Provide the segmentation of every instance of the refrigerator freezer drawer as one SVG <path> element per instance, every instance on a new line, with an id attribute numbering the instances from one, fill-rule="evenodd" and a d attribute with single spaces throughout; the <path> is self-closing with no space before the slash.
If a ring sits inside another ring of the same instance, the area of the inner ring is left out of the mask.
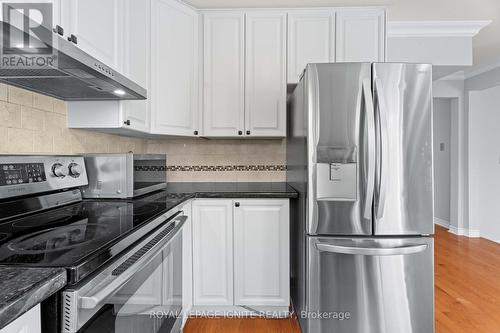
<path id="1" fill-rule="evenodd" d="M 308 262 L 309 271 L 307 284 L 308 312 L 300 314 L 302 327 L 307 332 L 384 333 L 434 333 L 433 238 L 429 237 L 403 238 L 324 238 L 308 237 Z M 317 319 L 320 314 L 324 319 Z"/>

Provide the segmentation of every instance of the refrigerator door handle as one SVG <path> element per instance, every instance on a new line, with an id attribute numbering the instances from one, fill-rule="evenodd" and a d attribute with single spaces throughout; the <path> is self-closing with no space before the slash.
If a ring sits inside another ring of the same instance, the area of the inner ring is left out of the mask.
<path id="1" fill-rule="evenodd" d="M 379 177 L 378 184 L 378 196 L 375 208 L 375 215 L 377 219 L 381 219 L 384 214 L 384 210 L 386 199 L 387 183 L 389 162 L 389 158 L 388 154 L 389 150 L 388 143 L 389 142 L 388 135 L 388 129 L 387 110 L 383 95 L 381 82 L 379 78 L 375 78 L 374 83 L 374 90 L 375 100 L 377 104 L 376 112 L 380 126 L 380 146 L 378 150 L 377 162 L 381 164 L 378 166 L 380 170 L 378 177 Z"/>
<path id="2" fill-rule="evenodd" d="M 413 245 L 404 246 L 398 247 L 387 248 L 373 247 L 358 247 L 317 243 L 316 247 L 319 251 L 326 252 L 336 253 L 341 254 L 362 255 L 367 256 L 386 256 L 405 255 L 414 254 L 425 251 L 428 247 L 427 244 Z"/>
<path id="3" fill-rule="evenodd" d="M 364 79 L 362 83 L 362 93 L 365 107 L 367 123 L 367 147 L 368 158 L 367 161 L 367 180 L 365 194 L 366 192 L 363 217 L 366 219 L 372 219 L 372 205 L 374 193 L 376 167 L 375 169 L 376 159 L 375 134 L 374 107 L 373 104 L 373 99 L 371 87 L 371 81 L 368 79 Z"/>

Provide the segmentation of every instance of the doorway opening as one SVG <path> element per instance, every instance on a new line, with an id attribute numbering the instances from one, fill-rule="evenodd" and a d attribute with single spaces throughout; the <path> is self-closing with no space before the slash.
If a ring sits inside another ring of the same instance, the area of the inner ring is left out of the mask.
<path id="1" fill-rule="evenodd" d="M 434 222 L 448 229 L 450 228 L 450 222 L 452 219 L 451 187 L 452 189 L 452 151 L 456 148 L 456 144 L 453 140 L 452 133 L 452 121 L 453 115 L 458 104 L 458 98 L 436 97 L 433 100 L 433 147 L 434 169 L 434 199 L 435 215 Z"/>

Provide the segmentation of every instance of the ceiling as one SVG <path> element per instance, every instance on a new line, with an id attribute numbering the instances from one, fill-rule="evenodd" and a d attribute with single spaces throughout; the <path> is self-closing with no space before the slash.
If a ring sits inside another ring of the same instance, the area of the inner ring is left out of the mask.
<path id="1" fill-rule="evenodd" d="M 494 0 L 183 0 L 197 8 L 262 7 L 309 7 L 332 6 L 388 6 L 388 21 L 417 20 L 493 20 L 491 24 L 482 30 L 474 39 L 474 68 L 495 63 L 500 61 L 500 0 Z"/>

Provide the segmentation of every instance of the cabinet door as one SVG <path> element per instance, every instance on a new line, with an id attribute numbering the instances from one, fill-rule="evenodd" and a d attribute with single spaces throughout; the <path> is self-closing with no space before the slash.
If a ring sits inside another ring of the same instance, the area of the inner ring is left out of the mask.
<path id="1" fill-rule="evenodd" d="M 308 63 L 325 63 L 334 61 L 335 36 L 334 32 L 335 28 L 334 22 L 335 18 L 333 11 L 323 10 L 321 11 L 304 11 L 290 12 L 288 15 L 288 50 L 287 79 L 288 83 L 298 83 L 300 76 Z"/>
<path id="2" fill-rule="evenodd" d="M 183 325 L 188 318 L 187 316 L 193 305 L 193 246 L 192 213 L 192 201 L 190 200 L 178 209 L 182 210 L 184 215 L 188 217 L 184 225 L 182 233 L 182 297 L 183 319 Z"/>
<path id="3" fill-rule="evenodd" d="M 148 95 L 152 94 L 149 89 L 150 71 L 150 0 L 123 0 L 124 12 L 124 27 L 123 31 L 124 37 L 123 68 L 123 72 L 127 77 L 148 90 Z M 122 122 L 129 121 L 130 123 L 129 128 L 144 132 L 148 132 L 150 127 L 149 106 L 149 97 L 148 100 L 128 101 L 122 101 L 122 107 L 123 117 Z"/>
<path id="4" fill-rule="evenodd" d="M 39 304 L 34 307 L 1 329 L 0 333 L 41 333 L 41 323 L 40 306 Z"/>
<path id="5" fill-rule="evenodd" d="M 122 0 L 63 0 L 61 3 L 61 17 L 62 25 L 65 30 L 65 35 L 75 34 L 78 39 L 78 46 L 83 50 L 114 69 L 119 71 L 122 69 L 120 56 L 122 53 L 122 35 Z"/>
<path id="6" fill-rule="evenodd" d="M 60 18 L 60 14 L 61 0 L 39 0 L 32 2 L 34 6 L 32 7 L 37 8 L 37 4 L 42 4 L 47 3 L 52 4 L 52 22 L 49 22 L 44 16 L 43 18 L 44 12 L 39 13 L 42 15 L 33 14 L 33 13 L 22 12 L 23 15 L 29 15 L 30 19 L 34 20 L 38 23 L 42 23 L 46 26 L 51 29 L 57 25 L 61 24 Z M 12 4 L 15 8 L 15 4 L 30 5 L 30 2 L 23 0 L 0 0 L 0 18 L 4 19 L 3 18 L 3 8 L 4 4 Z M 12 17 L 10 23 L 22 29 L 22 25 L 17 25 L 15 21 L 12 23 Z"/>
<path id="7" fill-rule="evenodd" d="M 151 92 L 152 124 L 152 132 L 156 134 L 190 136 L 197 130 L 198 114 L 198 80 L 199 76 L 198 69 L 198 36 L 199 14 L 191 8 L 175 0 L 152 0 L 151 10 L 152 76 Z"/>
<path id="8" fill-rule="evenodd" d="M 246 49 L 245 94 L 245 123 L 246 135 L 255 136 L 286 136 L 286 13 L 276 12 L 251 12 L 246 15 Z"/>
<path id="9" fill-rule="evenodd" d="M 232 200 L 226 200 L 214 199 L 212 200 L 196 200 L 193 204 L 193 273 L 194 295 L 194 305 L 233 305 L 233 243 Z"/>
<path id="10" fill-rule="evenodd" d="M 235 305 L 248 305 L 289 306 L 289 200 L 237 200 L 241 205 L 234 208 L 234 289 Z"/>
<path id="11" fill-rule="evenodd" d="M 336 62 L 381 62 L 385 61 L 385 10 L 381 9 L 344 9 L 336 12 Z"/>
<path id="12" fill-rule="evenodd" d="M 245 17 L 243 12 L 211 12 L 204 14 L 204 120 L 204 136 L 235 136 L 242 135 L 244 130 L 244 41 Z"/>

